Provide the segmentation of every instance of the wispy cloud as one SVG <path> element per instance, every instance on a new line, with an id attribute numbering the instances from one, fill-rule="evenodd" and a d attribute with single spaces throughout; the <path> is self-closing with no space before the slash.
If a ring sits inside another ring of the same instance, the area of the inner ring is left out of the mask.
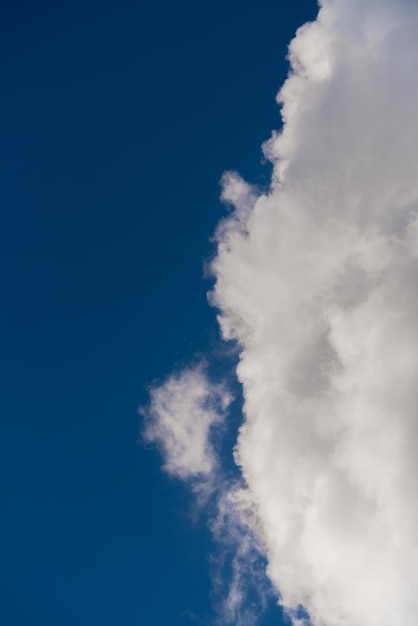
<path id="1" fill-rule="evenodd" d="M 218 549 L 211 555 L 214 605 L 218 624 L 234 624 L 238 626 L 255 626 L 261 609 L 272 594 L 272 588 L 265 574 L 265 563 L 260 539 L 257 535 L 254 507 L 248 492 L 240 480 L 226 475 L 218 449 L 219 431 L 225 430 L 225 421 L 233 398 L 224 385 L 210 380 L 203 363 L 178 372 L 150 389 L 148 406 L 139 408 L 144 420 L 143 434 L 145 441 L 155 443 L 160 450 L 163 458 L 163 468 L 167 473 L 184 481 L 191 489 L 196 497 L 196 504 L 200 513 L 205 512 L 208 518 L 208 525 Z M 248 601 L 249 592 L 254 596 L 253 601 Z M 257 610 L 252 604 L 257 600 Z"/>
<path id="2" fill-rule="evenodd" d="M 202 482 L 210 480 L 217 468 L 217 461 L 212 441 L 213 429 L 221 424 L 233 397 L 222 385 L 211 382 L 205 372 L 205 367 L 201 364 L 172 375 L 164 382 L 151 388 L 149 406 L 139 409 L 145 418 L 144 437 L 147 441 L 156 443 L 162 451 L 164 459 L 164 468 L 168 473 L 181 479 Z"/>
<path id="3" fill-rule="evenodd" d="M 317 626 L 411 626 L 418 612 L 418 411 L 418 4 L 410 0 L 323 0 L 317 20 L 300 28 L 288 51 L 292 70 L 279 95 L 284 126 L 263 148 L 274 167 L 270 189 L 261 195 L 236 174 L 224 175 L 223 199 L 236 208 L 217 230 L 217 255 L 211 266 L 216 282 L 210 301 L 218 307 L 222 337 L 235 340 L 241 350 L 237 376 L 243 387 L 244 413 L 235 453 L 242 475 L 246 506 L 232 506 L 233 514 L 222 514 L 223 498 L 219 498 L 218 523 L 230 527 L 230 546 L 241 523 L 252 529 L 251 547 L 236 547 L 228 602 L 230 622 L 243 620 L 244 571 L 254 554 L 265 553 L 268 574 L 295 625 L 307 620 L 297 607 L 303 605 Z M 165 449 L 167 470 L 186 478 L 202 468 L 212 472 L 214 457 L 187 418 L 182 425 L 184 391 L 178 396 L 171 385 L 151 393 L 151 437 Z M 198 399 L 209 384 L 188 377 Z M 216 420 L 212 417 L 201 417 L 205 434 Z M 235 493 L 220 480 L 221 494 Z M 167 397 L 173 399 L 176 409 L 167 409 Z M 256 613 L 244 615 L 248 622 L 258 619 Z M 197 440 L 190 452 L 183 442 Z"/>

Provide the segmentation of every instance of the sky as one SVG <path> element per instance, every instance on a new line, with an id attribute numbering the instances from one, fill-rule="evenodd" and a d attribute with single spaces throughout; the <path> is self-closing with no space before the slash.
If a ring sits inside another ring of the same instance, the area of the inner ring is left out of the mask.
<path id="1" fill-rule="evenodd" d="M 132 2 L 15 3 L 7 8 L 1 25 L 0 186 L 4 220 L 1 245 L 3 294 L 1 352 L 3 541 L 1 621 L 7 625 L 160 624 L 218 626 L 411 626 L 417 613 L 418 547 L 417 313 L 418 309 L 418 83 L 418 4 L 413 0 L 322 0 L 321 7 L 305 2 L 224 3 L 145 6 Z"/>
<path id="2" fill-rule="evenodd" d="M 34 2 L 3 2 L 0 24 L 2 95 L 0 102 L 0 164 L 2 301 L 1 314 L 1 423 L 2 529 L 0 621 L 6 626 L 35 625 L 186 625 L 214 620 L 210 556 L 215 549 L 204 515 L 197 515 L 187 488 L 162 473 L 158 451 L 142 444 L 137 406 L 147 404 L 149 384 L 168 375 L 174 364 L 181 364 L 219 342 L 215 311 L 206 304 L 210 281 L 203 279 L 203 262 L 214 250 L 210 238 L 225 209 L 219 201 L 222 172 L 236 168 L 252 180 L 263 182 L 269 171 L 259 146 L 281 122 L 275 95 L 287 72 L 286 49 L 298 26 L 317 12 L 314 1 L 280 2 L 142 3 L 123 0 Z M 281 617 L 272 606 L 273 625 Z"/>

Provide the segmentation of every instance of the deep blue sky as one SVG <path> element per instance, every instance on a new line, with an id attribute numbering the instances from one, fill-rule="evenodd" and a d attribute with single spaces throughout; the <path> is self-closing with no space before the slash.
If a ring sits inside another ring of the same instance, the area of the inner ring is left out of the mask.
<path id="1" fill-rule="evenodd" d="M 225 169 L 237 169 L 252 182 L 264 181 L 269 169 L 261 165 L 260 145 L 281 122 L 274 97 L 286 74 L 285 49 L 297 26 L 316 14 L 313 0 L 242 2 L 233 1 L 140 3 L 124 1 L 3 2 L 0 24 L 0 169 L 2 302 L 1 313 L 1 421 L 2 529 L 0 623 L 5 626 L 161 626 L 193 624 L 188 612 L 210 616 L 210 583 L 206 557 L 211 548 L 204 522 L 194 526 L 188 518 L 187 493 L 160 472 L 158 454 L 137 444 L 139 423 L 137 405 L 146 401 L 145 386 L 208 345 L 216 336 L 215 313 L 207 306 L 201 262 L 210 252 L 209 238 L 224 209 L 218 201 L 220 176 Z M 271 613 L 265 624 L 277 623 L 277 613 Z"/>

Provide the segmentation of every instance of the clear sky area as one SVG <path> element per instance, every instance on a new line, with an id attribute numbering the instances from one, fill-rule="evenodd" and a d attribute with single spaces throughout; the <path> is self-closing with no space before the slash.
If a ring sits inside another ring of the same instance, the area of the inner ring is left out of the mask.
<path id="1" fill-rule="evenodd" d="M 288 71 L 286 49 L 298 26 L 315 16 L 318 8 L 311 0 L 246 2 L 165 2 L 95 1 L 3 2 L 0 28 L 2 93 L 0 101 L 1 297 L 1 423 L 2 529 L 0 622 L 5 626 L 182 626 L 213 623 L 214 615 L 209 558 L 214 549 L 204 516 L 194 516 L 188 490 L 162 472 L 159 452 L 140 443 L 138 406 L 147 402 L 146 386 L 219 341 L 214 310 L 207 305 L 206 293 L 211 283 L 203 279 L 203 262 L 214 250 L 209 239 L 225 210 L 219 200 L 221 175 L 226 170 L 238 170 L 246 179 L 263 186 L 271 168 L 262 158 L 261 145 L 281 123 L 276 94 Z M 273 602 L 261 623 L 279 625 L 282 615 Z"/>

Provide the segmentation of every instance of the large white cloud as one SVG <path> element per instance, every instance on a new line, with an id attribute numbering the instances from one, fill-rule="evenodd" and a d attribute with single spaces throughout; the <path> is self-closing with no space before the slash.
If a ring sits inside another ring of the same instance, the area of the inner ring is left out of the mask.
<path id="1" fill-rule="evenodd" d="M 411 626 L 418 613 L 418 70 L 418 3 L 408 0 L 324 0 L 316 22 L 301 27 L 290 47 L 291 73 L 278 96 L 283 106 L 284 129 L 264 147 L 275 168 L 269 193 L 252 199 L 248 186 L 235 175 L 226 176 L 224 198 L 236 205 L 236 213 L 218 229 L 219 252 L 212 266 L 217 281 L 213 299 L 219 308 L 223 337 L 237 340 L 242 352 L 237 374 L 244 387 L 245 421 L 240 431 L 236 454 L 261 524 L 268 561 L 268 573 L 281 594 L 284 605 L 291 608 L 303 603 L 317 626 Z"/>
<path id="2" fill-rule="evenodd" d="M 284 126 L 264 147 L 274 166 L 270 190 L 261 196 L 236 174 L 224 175 L 223 199 L 236 208 L 217 230 L 218 251 L 211 267 L 217 283 L 210 299 L 218 308 L 223 338 L 236 340 L 241 353 L 237 374 L 244 388 L 244 416 L 235 453 L 247 491 L 241 492 L 268 560 L 268 574 L 295 623 L 300 623 L 294 609 L 303 604 L 315 626 L 412 626 L 418 613 L 418 49 L 418 3 L 413 0 L 323 0 L 317 20 L 301 28 L 290 46 L 291 72 L 280 93 Z M 200 431 L 189 417 L 206 393 L 208 382 L 188 376 L 153 392 L 151 437 L 164 445 L 168 471 L 187 478 L 203 468 L 211 473 L 215 457 L 205 444 L 212 419 L 201 414 Z M 237 553 L 230 602 L 236 623 L 246 557 Z M 241 507 L 224 517 L 224 525 Z"/>

